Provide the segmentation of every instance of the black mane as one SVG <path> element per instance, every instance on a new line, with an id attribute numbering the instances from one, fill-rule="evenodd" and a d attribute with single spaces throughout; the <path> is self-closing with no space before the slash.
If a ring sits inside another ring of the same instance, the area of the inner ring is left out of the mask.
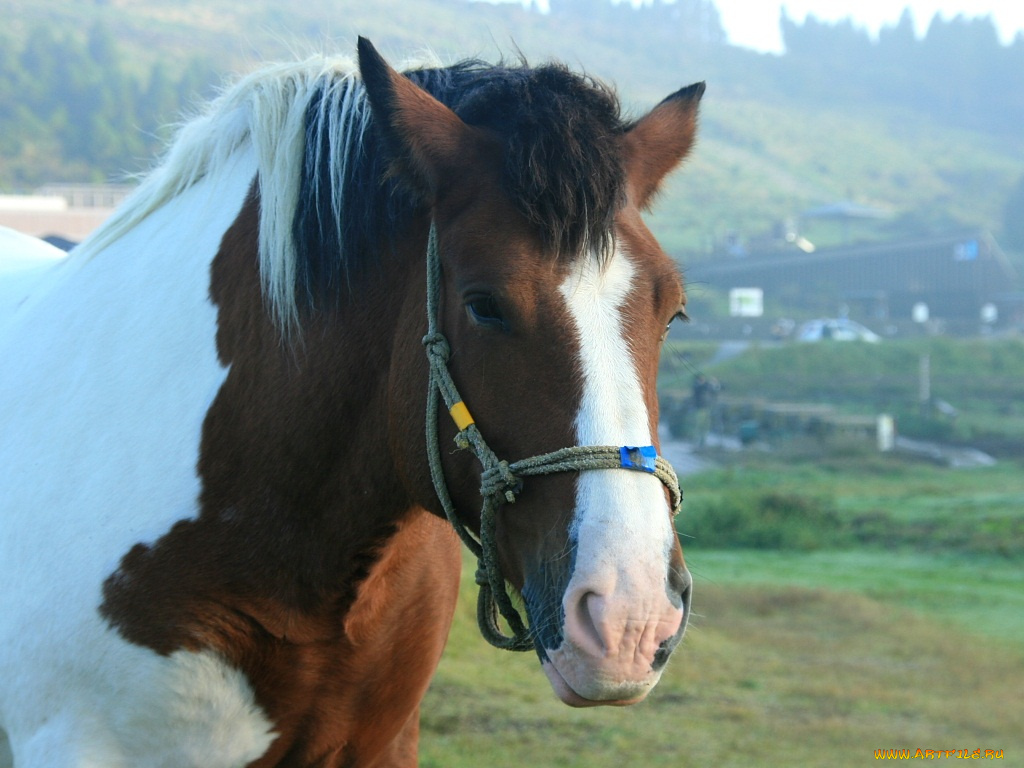
<path id="1" fill-rule="evenodd" d="M 604 253 L 612 241 L 612 220 L 624 197 L 624 176 L 615 138 L 625 131 L 617 99 L 608 87 L 555 63 L 531 69 L 524 63 L 514 66 L 468 61 L 449 67 L 412 70 L 404 74 L 452 110 L 468 124 L 488 128 L 504 140 L 505 156 L 502 186 L 520 213 L 535 226 L 543 243 L 554 258 L 572 258 L 588 252 Z M 303 290 L 310 306 L 319 307 L 337 300 L 374 258 L 383 233 L 400 233 L 423 204 L 411 190 L 386 174 L 391 160 L 370 114 L 360 80 L 350 79 L 341 86 L 349 96 L 358 98 L 361 108 L 345 117 L 350 123 L 356 113 L 363 125 L 348 129 L 343 149 L 330 152 L 331 105 L 337 102 L 338 83 L 324 80 L 306 111 L 306 159 L 293 229 L 298 252 L 299 303 L 303 304 Z M 331 165 L 341 162 L 337 152 L 345 152 L 341 215 L 335 215 Z M 324 97 L 333 87 L 335 100 L 324 104 Z"/>

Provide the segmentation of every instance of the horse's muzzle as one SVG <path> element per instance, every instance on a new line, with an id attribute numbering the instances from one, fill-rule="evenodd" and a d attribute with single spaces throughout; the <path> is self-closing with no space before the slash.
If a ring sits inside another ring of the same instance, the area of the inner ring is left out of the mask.
<path id="1" fill-rule="evenodd" d="M 673 572 L 672 588 L 681 587 L 673 600 L 664 591 L 646 604 L 624 593 L 599 594 L 593 591 L 570 591 L 564 600 L 565 618 L 560 647 L 545 651 L 542 665 L 556 694 L 566 704 L 577 707 L 609 705 L 616 706 L 630 705 L 643 700 L 659 680 L 669 657 L 682 638 L 688 619 L 691 589 L 689 572 L 684 569 Z"/>

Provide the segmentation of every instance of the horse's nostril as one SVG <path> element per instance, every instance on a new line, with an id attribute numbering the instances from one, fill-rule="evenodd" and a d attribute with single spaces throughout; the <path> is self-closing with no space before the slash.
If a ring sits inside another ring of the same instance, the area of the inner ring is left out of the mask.
<path id="1" fill-rule="evenodd" d="M 690 593 L 692 589 L 692 578 L 690 572 L 684 567 L 677 568 L 673 567 L 669 569 L 667 590 L 669 599 L 672 603 L 678 607 L 682 607 L 684 611 L 688 611 Z"/>
<path id="2" fill-rule="evenodd" d="M 661 669 L 666 665 L 668 660 L 671 655 L 673 649 L 670 645 L 669 641 L 665 641 L 654 654 L 654 658 L 651 666 L 654 671 L 657 671 Z"/>
<path id="3" fill-rule="evenodd" d="M 600 629 L 605 607 L 605 599 L 594 592 L 585 592 L 577 601 L 573 613 L 576 625 L 572 633 L 576 644 L 595 656 L 604 656 L 607 650 L 607 644 Z"/>
<path id="4" fill-rule="evenodd" d="M 663 668 L 685 632 L 689 619 L 692 595 L 692 576 L 684 566 L 678 569 L 674 568 L 670 569 L 668 583 L 669 599 L 681 609 L 681 620 L 675 633 L 661 642 L 653 658 L 652 669 L 658 671 Z"/>

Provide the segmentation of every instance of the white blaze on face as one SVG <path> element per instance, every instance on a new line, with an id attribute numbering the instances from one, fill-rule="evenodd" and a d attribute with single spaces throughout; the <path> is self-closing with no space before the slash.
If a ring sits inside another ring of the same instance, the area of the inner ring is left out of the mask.
<path id="1" fill-rule="evenodd" d="M 583 259 L 576 273 L 568 277 L 561 287 L 579 336 L 583 392 L 576 425 L 578 445 L 652 445 L 649 414 L 626 333 L 622 310 L 632 287 L 633 266 L 624 254 L 618 252 L 603 268 L 595 259 Z M 583 546 L 588 546 L 584 539 L 591 530 L 614 525 L 609 542 L 636 543 L 648 552 L 653 547 L 662 570 L 672 541 L 666 502 L 662 485 L 652 476 L 633 471 L 605 470 L 581 473 L 578 483 L 577 513 L 570 533 Z"/>
<path id="2" fill-rule="evenodd" d="M 660 481 L 643 472 L 612 469 L 582 472 L 578 478 L 576 507 L 569 534 L 577 546 L 575 568 L 563 602 L 566 618 L 563 644 L 548 655 L 561 676 L 580 695 L 588 699 L 628 699 L 644 695 L 657 679 L 650 663 L 659 644 L 677 630 L 683 613 L 667 597 L 668 560 L 674 539 L 666 497 Z M 653 443 L 648 409 L 630 346 L 623 312 L 633 285 L 634 266 L 627 255 L 618 250 L 606 265 L 586 257 L 560 287 L 579 337 L 582 398 L 576 421 L 578 445 L 645 446 Z"/>
<path id="3" fill-rule="evenodd" d="M 560 288 L 576 326 L 580 342 L 581 367 L 583 376 L 583 397 L 576 423 L 580 444 L 647 445 L 651 443 L 648 415 L 636 369 L 625 334 L 622 310 L 632 287 L 633 267 L 628 258 L 617 251 L 609 262 L 603 266 L 594 258 L 582 258 L 576 271 L 565 280 Z"/>

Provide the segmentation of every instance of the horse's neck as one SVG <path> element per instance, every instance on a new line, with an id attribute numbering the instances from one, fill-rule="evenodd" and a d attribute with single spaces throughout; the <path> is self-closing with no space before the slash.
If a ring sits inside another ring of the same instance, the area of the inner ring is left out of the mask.
<path id="1" fill-rule="evenodd" d="M 217 354 L 229 371 L 205 417 L 198 466 L 202 482 L 200 519 L 165 538 L 169 568 L 177 551 L 186 561 L 207 560 L 209 579 L 238 586 L 242 592 L 275 595 L 280 603 L 270 614 L 320 607 L 337 612 L 353 599 L 355 584 L 383 542 L 413 504 L 396 474 L 388 442 L 388 383 L 395 323 L 402 297 L 398 290 L 384 291 L 384 275 L 353 298 L 349 306 L 305 324 L 300 335 L 285 342 L 265 310 L 257 267 L 257 197 L 252 193 L 226 234 L 211 269 L 211 295 L 218 310 Z M 273 566 L 253 570 L 254 561 Z"/>
<path id="2" fill-rule="evenodd" d="M 25 573 L 53 573 L 53 583 L 105 584 L 105 612 L 126 635 L 146 645 L 172 649 L 189 644 L 196 596 L 225 597 L 225 592 L 273 595 L 290 609 L 332 603 L 339 609 L 354 598 L 354 583 L 411 504 L 395 474 L 387 442 L 387 376 L 391 343 L 385 323 L 374 329 L 373 322 L 397 315 L 397 308 L 383 305 L 362 324 L 311 326 L 289 348 L 266 319 L 256 271 L 255 226 L 235 238 L 256 169 L 251 157 L 244 157 L 215 178 L 207 178 L 148 216 L 104 248 L 72 255 L 38 297 L 0 335 L 0 355 L 19 364 L 0 367 L 0 424 L 0 514 L 23 535 L 14 550 L 0 540 L 0 556 L 17 569 L 21 552 L 49 552 L 50 565 L 23 563 Z M 374 299 L 399 302 L 378 287 Z"/>
<path id="3" fill-rule="evenodd" d="M 254 169 L 241 167 L 234 176 L 201 182 L 100 251 L 74 253 L 50 272 L 0 332 L 0 355 L 18 364 L 0 366 L 0 415 L 0 477 L 12 514 L 32 514 L 39 529 L 57 529 L 72 538 L 76 526 L 90 527 L 102 511 L 107 529 L 147 535 L 165 529 L 177 519 L 195 513 L 194 500 L 186 490 L 194 485 L 196 452 L 202 417 L 226 372 L 215 354 L 216 313 L 209 299 L 209 266 L 222 235 L 241 205 Z M 47 489 L 50 502 L 39 502 L 40 488 Z M 117 504 L 112 504 L 109 488 L 117 489 Z"/>

